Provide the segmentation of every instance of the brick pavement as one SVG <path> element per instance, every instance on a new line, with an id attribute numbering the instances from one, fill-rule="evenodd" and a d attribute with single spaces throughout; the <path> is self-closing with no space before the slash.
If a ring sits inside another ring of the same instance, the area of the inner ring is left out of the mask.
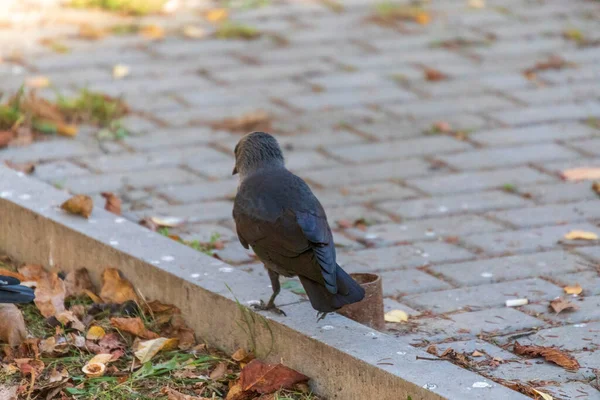
<path id="1" fill-rule="evenodd" d="M 398 340 L 420 346 L 436 342 L 440 350 L 478 351 L 504 361 L 474 368 L 492 379 L 543 381 L 533 384 L 559 398 L 599 399 L 598 380 L 600 337 L 600 247 L 597 242 L 569 242 L 561 239 L 572 228 L 600 232 L 600 211 L 589 182 L 570 183 L 560 180 L 559 171 L 572 166 L 600 166 L 600 85 L 598 65 L 600 61 L 600 3 L 593 0 L 488 0 L 484 8 L 469 7 L 467 1 L 447 0 L 424 2 L 433 20 L 426 26 L 403 20 L 384 27 L 367 21 L 374 8 L 368 0 L 346 1 L 338 14 L 324 3 L 287 0 L 263 8 L 232 11 L 232 18 L 262 30 L 266 35 L 254 41 L 182 38 L 177 27 L 192 24 L 210 30 L 212 26 L 195 12 L 140 19 L 171 28 L 164 41 L 152 42 L 135 35 L 88 41 L 77 38 L 77 21 L 104 26 L 131 21 L 123 17 L 69 10 L 48 10 L 41 23 L 14 15 L 0 27 L 0 90 L 14 90 L 28 76 L 45 75 L 64 92 L 86 87 L 124 97 L 137 113 L 123 120 L 131 133 L 121 141 L 100 142 L 92 129 L 72 140 L 55 138 L 26 147 L 0 150 L 0 160 L 38 162 L 35 177 L 68 190 L 95 195 L 109 189 L 121 195 L 129 219 L 160 215 L 183 217 L 188 223 L 173 231 L 188 239 L 206 240 L 219 232 L 226 246 L 216 253 L 227 262 L 264 276 L 254 258 L 237 243 L 230 215 L 236 182 L 230 175 L 233 147 L 240 134 L 210 128 L 207 122 L 261 109 L 270 113 L 274 132 L 284 146 L 290 168 L 308 181 L 325 205 L 337 240 L 340 262 L 348 271 L 377 271 L 383 275 L 387 309 L 403 309 L 412 316 L 408 324 L 388 326 Z M 516 337 L 523 344 L 555 345 L 571 352 L 583 367 L 575 373 L 549 363 L 526 360 L 510 352 Z M 548 301 L 563 294 L 562 286 L 579 283 L 585 290 L 573 300 L 581 309 L 556 315 L 548 310 Z M 73 51 L 58 55 L 38 43 L 40 38 L 56 38 Z M 128 65 L 132 74 L 119 82 L 110 76 L 113 64 Z M 528 297 L 530 305 L 513 309 L 503 306 L 506 299 Z M 561 69 L 539 68 L 554 55 L 566 61 Z M 428 82 L 425 70 L 436 69 L 449 79 Z M 585 40 L 576 43 L 562 33 L 579 28 Z M 523 70 L 537 67 L 541 70 L 526 76 Z M 11 60 L 19 50 L 20 62 Z"/>

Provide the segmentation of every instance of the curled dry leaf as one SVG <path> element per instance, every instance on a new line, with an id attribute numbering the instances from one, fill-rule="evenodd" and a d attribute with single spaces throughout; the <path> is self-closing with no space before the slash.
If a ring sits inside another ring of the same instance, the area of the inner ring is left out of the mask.
<path id="1" fill-rule="evenodd" d="M 38 377 L 43 370 L 45 366 L 44 362 L 38 359 L 24 358 L 19 359 L 13 359 L 19 369 L 22 375 L 26 376 L 34 374 Z"/>
<path id="2" fill-rule="evenodd" d="M 280 389 L 290 389 L 294 384 L 309 381 L 308 377 L 281 364 L 267 364 L 258 360 L 252 360 L 241 372 L 240 381 L 243 391 L 253 391 L 263 394 L 272 393 Z"/>
<path id="3" fill-rule="evenodd" d="M 12 347 L 18 346 L 27 338 L 27 332 L 22 313 L 18 307 L 13 304 L 0 304 L 0 342 L 7 343 Z"/>
<path id="4" fill-rule="evenodd" d="M 73 312 L 69 311 L 63 311 L 55 315 L 56 319 L 64 326 L 68 326 L 81 332 L 85 332 L 85 325 L 77 318 Z"/>
<path id="5" fill-rule="evenodd" d="M 575 311 L 579 309 L 579 306 L 576 305 L 562 298 L 559 298 L 552 300 L 549 305 L 552 310 L 557 314 L 561 313 L 563 311 Z"/>
<path id="6" fill-rule="evenodd" d="M 251 353 L 247 352 L 244 348 L 239 348 L 231 357 L 234 361 L 241 362 L 247 362 L 251 361 L 254 357 L 255 356 Z"/>
<path id="7" fill-rule="evenodd" d="M 114 79 L 121 79 L 129 75 L 131 69 L 127 66 L 122 64 L 117 64 L 113 67 L 112 74 Z"/>
<path id="8" fill-rule="evenodd" d="M 236 118 L 226 118 L 222 120 L 211 123 L 211 128 L 219 130 L 224 130 L 236 133 L 245 133 L 253 131 L 262 131 L 267 132 L 271 130 L 272 120 L 269 114 L 261 109 L 253 112 L 248 113 Z"/>
<path id="9" fill-rule="evenodd" d="M 87 293 L 86 291 L 94 291 L 94 287 L 92 283 L 88 272 L 86 268 L 82 268 L 69 272 L 66 276 L 64 281 L 65 285 L 66 293 L 66 297 L 83 295 Z"/>
<path id="10" fill-rule="evenodd" d="M 91 364 L 98 363 L 107 364 L 112 361 L 112 354 L 104 353 L 103 355 L 102 353 L 96 355 L 91 359 L 87 362 L 87 364 Z"/>
<path id="11" fill-rule="evenodd" d="M 72 214 L 80 215 L 87 218 L 91 215 L 93 208 L 93 201 L 91 197 L 84 195 L 77 195 L 64 202 L 61 206 L 62 209 Z"/>
<path id="12" fill-rule="evenodd" d="M 563 288 L 566 294 L 574 295 L 578 295 L 582 293 L 583 289 L 582 288 L 579 284 L 578 284 L 571 286 L 567 286 Z"/>
<path id="13" fill-rule="evenodd" d="M 225 8 L 217 8 L 209 10 L 208 10 L 203 13 L 204 18 L 211 22 L 220 22 L 227 19 L 229 17 L 228 10 Z"/>
<path id="14" fill-rule="evenodd" d="M 161 393 L 167 395 L 167 400 L 210 400 L 210 399 L 203 397 L 198 397 L 184 394 L 173 389 L 166 387 L 162 389 L 161 388 Z"/>
<path id="15" fill-rule="evenodd" d="M 57 272 L 46 273 L 45 280 L 44 278 L 37 280 L 37 286 L 35 290 L 35 296 L 34 303 L 44 317 L 49 318 L 47 317 L 57 316 L 66 311 L 64 304 L 66 293 L 65 285 L 64 281 L 59 278 Z"/>
<path id="16" fill-rule="evenodd" d="M 573 230 L 566 234 L 565 233 L 564 239 L 571 240 L 596 240 L 598 239 L 598 235 L 596 233 L 584 231 L 577 230 Z"/>
<path id="17" fill-rule="evenodd" d="M 150 340 L 139 342 L 137 349 L 134 354 L 139 361 L 143 364 L 149 361 L 159 352 L 165 350 L 173 349 L 176 345 L 176 339 L 159 338 Z"/>
<path id="18" fill-rule="evenodd" d="M 140 303 L 138 296 L 135 291 L 132 284 L 127 280 L 121 277 L 120 272 L 114 268 L 106 268 L 104 271 L 102 276 L 103 284 L 100 294 L 100 296 L 105 303 L 115 303 L 120 304 L 130 300 Z"/>
<path id="19" fill-rule="evenodd" d="M 581 367 L 575 358 L 563 351 L 553 347 L 533 346 L 521 345 L 517 342 L 515 342 L 514 349 L 514 354 L 535 357 L 542 357 L 548 361 L 556 364 L 568 370 L 577 370 Z"/>
<path id="20" fill-rule="evenodd" d="M 550 395 L 546 393 L 540 391 L 536 389 L 532 388 L 533 391 L 540 396 L 544 400 L 553 400 L 553 397 Z"/>
<path id="21" fill-rule="evenodd" d="M 226 375 L 227 371 L 227 364 L 224 362 L 220 362 L 211 373 L 209 377 L 210 377 L 211 380 L 216 381 L 221 379 Z"/>
<path id="22" fill-rule="evenodd" d="M 86 339 L 94 341 L 101 340 L 106 334 L 105 330 L 102 327 L 98 326 L 91 326 L 86 335 Z"/>
<path id="23" fill-rule="evenodd" d="M 7 130 L 2 130 L 4 131 L 0 131 L 0 148 L 4 147 L 10 144 L 16 135 L 11 131 Z"/>
<path id="24" fill-rule="evenodd" d="M 154 339 L 159 337 L 159 335 L 153 332 L 146 329 L 142 321 L 138 316 L 134 318 L 111 318 L 110 321 L 113 326 L 118 329 L 122 331 L 130 333 L 138 337 L 145 339 Z"/>
<path id="25" fill-rule="evenodd" d="M 159 227 L 165 227 L 172 228 L 177 227 L 181 225 L 185 222 L 185 219 L 180 218 L 176 217 L 151 217 L 149 218 L 151 222 Z"/>
<path id="26" fill-rule="evenodd" d="M 165 34 L 165 32 L 163 28 L 157 25 L 147 25 L 143 27 L 142 27 L 139 32 L 144 38 L 151 40 L 160 40 L 164 38 Z"/>
<path id="27" fill-rule="evenodd" d="M 35 170 L 35 164 L 33 163 L 14 163 L 10 161 L 6 160 L 8 161 L 5 161 L 5 165 L 14 170 L 25 173 L 26 174 L 30 174 L 34 172 Z"/>
<path id="28" fill-rule="evenodd" d="M 91 341 L 86 341 L 86 347 L 90 350 L 96 354 L 104 354 L 108 353 L 112 354 L 112 359 L 113 361 L 119 358 L 123 355 L 125 350 L 125 346 L 120 340 L 120 336 L 115 333 L 109 333 L 102 338 L 98 343 Z"/>
<path id="29" fill-rule="evenodd" d="M 480 357 L 484 356 L 484 354 L 478 351 L 474 351 L 471 355 L 473 357 Z"/>
<path id="30" fill-rule="evenodd" d="M 430 68 L 425 68 L 424 73 L 425 79 L 428 81 L 436 82 L 448 79 L 448 76 L 444 74 L 440 71 L 436 69 Z"/>
<path id="31" fill-rule="evenodd" d="M 591 187 L 594 192 L 599 195 L 600 195 L 600 181 L 595 181 L 594 183 L 593 181 L 592 187 Z"/>
<path id="32" fill-rule="evenodd" d="M 593 180 L 600 179 L 600 167 L 582 167 L 580 168 L 575 168 L 564 170 L 561 174 L 564 179 L 570 181 Z"/>
<path id="33" fill-rule="evenodd" d="M 204 29 L 192 25 L 188 25 L 183 27 L 182 32 L 183 36 L 192 39 L 200 39 L 205 37 L 207 33 Z"/>
<path id="34" fill-rule="evenodd" d="M 392 322 L 397 323 L 404 322 L 408 321 L 409 317 L 407 313 L 402 310 L 392 310 L 386 313 L 385 312 L 384 318 L 386 322 Z"/>
<path id="35" fill-rule="evenodd" d="M 106 199 L 105 210 L 117 215 L 121 215 L 121 201 L 119 197 L 110 192 L 102 192 L 101 195 Z"/>

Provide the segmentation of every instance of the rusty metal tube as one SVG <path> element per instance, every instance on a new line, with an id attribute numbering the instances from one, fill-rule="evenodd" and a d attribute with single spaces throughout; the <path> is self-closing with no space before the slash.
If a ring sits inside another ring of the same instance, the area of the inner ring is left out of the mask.
<path id="1" fill-rule="evenodd" d="M 371 273 L 351 273 L 350 275 L 365 291 L 365 298 L 360 302 L 344 306 L 338 312 L 348 318 L 377 330 L 382 330 L 385 328 L 384 313 L 383 298 L 382 281 L 379 275 Z"/>

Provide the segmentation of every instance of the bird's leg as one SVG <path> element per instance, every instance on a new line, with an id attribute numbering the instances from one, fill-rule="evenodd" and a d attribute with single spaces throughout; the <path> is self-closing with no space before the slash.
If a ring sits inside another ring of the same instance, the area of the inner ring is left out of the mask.
<path id="1" fill-rule="evenodd" d="M 280 292 L 281 288 L 279 280 L 279 274 L 267 268 L 273 291 L 273 293 L 270 298 L 266 306 L 262 300 L 260 306 L 256 306 L 255 308 L 263 310 L 267 310 L 275 312 L 281 315 L 286 316 L 285 312 L 281 310 L 275 306 L 275 299 Z"/>
<path id="2" fill-rule="evenodd" d="M 327 312 L 318 312 L 317 315 L 318 318 L 317 321 L 318 322 L 324 319 L 329 313 Z"/>

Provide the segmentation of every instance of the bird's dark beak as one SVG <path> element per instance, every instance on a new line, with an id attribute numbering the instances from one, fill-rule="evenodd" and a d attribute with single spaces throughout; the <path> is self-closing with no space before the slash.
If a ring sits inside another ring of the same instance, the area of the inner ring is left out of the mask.
<path id="1" fill-rule="evenodd" d="M 232 172 L 232 175 L 236 175 L 238 173 L 237 166 L 234 166 L 234 168 Z"/>

